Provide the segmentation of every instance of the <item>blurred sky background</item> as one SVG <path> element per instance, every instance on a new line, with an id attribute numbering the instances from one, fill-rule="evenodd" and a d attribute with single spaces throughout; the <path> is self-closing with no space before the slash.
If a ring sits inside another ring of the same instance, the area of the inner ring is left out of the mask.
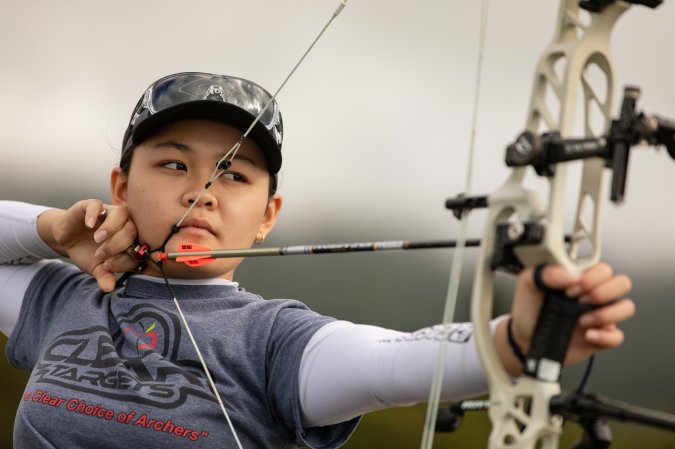
<path id="1" fill-rule="evenodd" d="M 352 0 L 278 97 L 285 125 L 281 190 L 286 200 L 279 225 L 269 240 L 270 245 L 396 239 L 444 239 L 456 236 L 459 223 L 443 208 L 444 200 L 464 191 L 479 37 L 480 3 L 443 0 Z M 178 71 L 204 71 L 250 78 L 274 92 L 336 7 L 338 1 L 316 0 L 195 1 L 159 0 L 101 2 L 89 0 L 30 0 L 22 2 L 0 1 L 0 149 L 3 158 L 0 197 L 64 207 L 88 197 L 108 198 L 109 172 L 118 160 L 122 136 L 133 108 L 146 87 L 157 78 Z M 632 151 L 626 202 L 620 207 L 606 204 L 603 228 L 604 258 L 633 277 L 639 314 L 626 328 L 629 340 L 623 349 L 601 356 L 591 388 L 615 397 L 675 412 L 675 332 L 672 327 L 675 247 L 672 193 L 675 187 L 675 163 L 664 150 L 641 148 Z M 447 250 L 421 253 L 323 256 L 246 261 L 238 279 L 249 290 L 301 299 L 319 312 L 350 320 L 411 330 L 440 321 L 451 257 Z M 535 63 L 553 34 L 558 6 L 554 1 L 498 0 L 491 3 L 478 119 L 473 193 L 492 192 L 508 175 L 503 163 L 504 148 L 524 127 Z M 619 20 L 612 41 L 618 88 L 629 83 L 643 87 L 639 109 L 675 118 L 675 66 L 671 63 L 675 31 L 675 4 L 669 0 L 656 11 L 635 6 Z M 470 254 L 465 270 L 459 317 L 466 320 L 473 259 Z M 473 213 L 468 234 L 479 237 L 485 215 Z"/>

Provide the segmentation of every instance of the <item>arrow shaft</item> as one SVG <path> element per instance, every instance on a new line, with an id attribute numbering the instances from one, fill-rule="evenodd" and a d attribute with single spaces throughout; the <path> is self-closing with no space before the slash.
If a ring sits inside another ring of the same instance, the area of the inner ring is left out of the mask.
<path id="1" fill-rule="evenodd" d="M 167 252 L 166 258 L 172 260 L 181 257 L 193 257 L 206 256 L 217 258 L 253 257 L 273 256 L 296 255 L 329 254 L 356 252 L 366 252 L 400 250 L 425 249 L 454 248 L 458 243 L 454 240 L 441 240 L 439 241 L 387 241 L 329 244 L 302 245 L 279 247 L 203 251 L 183 252 Z M 477 239 L 466 241 L 466 246 L 477 247 L 481 242 Z"/>

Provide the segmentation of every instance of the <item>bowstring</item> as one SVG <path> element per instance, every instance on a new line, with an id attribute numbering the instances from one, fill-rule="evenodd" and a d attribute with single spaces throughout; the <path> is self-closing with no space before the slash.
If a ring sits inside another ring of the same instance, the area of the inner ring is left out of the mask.
<path id="1" fill-rule="evenodd" d="M 472 185 L 478 110 L 480 95 L 483 62 L 488 18 L 489 0 L 481 0 L 481 10 L 478 57 L 477 62 L 477 76 L 474 94 L 471 131 L 467 167 L 467 174 L 465 186 L 465 193 L 467 197 L 471 195 Z M 421 445 L 421 449 L 432 449 L 437 417 L 437 410 L 439 406 L 447 352 L 449 342 L 447 336 L 439 342 L 438 354 L 430 390 Z M 456 248 L 453 255 L 451 269 L 442 322 L 444 329 L 448 328 L 449 324 L 453 322 L 459 288 L 464 250 L 466 246 L 469 210 L 464 209 L 461 214 L 460 225 Z"/>
<path id="2" fill-rule="evenodd" d="M 244 449 L 239 439 L 221 396 L 218 391 L 214 381 L 206 364 L 201 352 L 198 347 L 195 339 L 184 314 L 171 285 L 164 271 L 162 264 L 158 264 L 159 269 L 182 321 L 185 325 L 187 333 L 192 344 L 196 351 L 199 360 L 206 375 L 210 387 L 214 393 L 218 403 L 239 449 Z"/>
<path id="3" fill-rule="evenodd" d="M 175 225 L 172 226 L 170 231 L 159 248 L 149 251 L 153 253 L 160 251 L 165 252 L 167 242 L 179 231 L 181 225 L 198 203 L 201 197 L 212 184 L 228 169 L 242 144 L 263 115 L 274 101 L 281 90 L 334 20 L 341 12 L 347 4 L 347 0 L 342 0 L 329 19 L 305 51 L 278 88 L 247 129 L 238 140 L 217 163 L 209 179 Z M 174 293 L 168 278 L 164 270 L 162 261 L 155 261 L 148 257 L 159 269 L 182 321 L 185 327 L 192 345 L 199 359 L 201 366 L 205 373 L 209 384 L 219 405 L 239 449 L 243 449 L 242 445 L 219 392 L 207 366 L 201 351 L 194 337 L 187 320 L 182 311 L 177 298 Z"/>

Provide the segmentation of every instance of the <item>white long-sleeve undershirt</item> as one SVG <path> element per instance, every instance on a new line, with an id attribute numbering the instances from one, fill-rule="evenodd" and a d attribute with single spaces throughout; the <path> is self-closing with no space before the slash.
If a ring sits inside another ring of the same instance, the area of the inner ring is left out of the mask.
<path id="1" fill-rule="evenodd" d="M 36 225 L 38 216 L 50 208 L 13 201 L 0 201 L 0 332 L 9 337 L 18 319 L 24 295 L 33 277 L 42 266 L 44 259 L 51 259 L 60 258 L 59 254 L 50 248 L 39 236 Z"/>

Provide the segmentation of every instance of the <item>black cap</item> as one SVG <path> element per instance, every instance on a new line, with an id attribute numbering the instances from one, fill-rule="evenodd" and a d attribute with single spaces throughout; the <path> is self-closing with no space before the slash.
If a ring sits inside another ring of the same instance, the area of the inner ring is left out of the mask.
<path id="1" fill-rule="evenodd" d="M 260 117 L 248 135 L 258 146 L 265 156 L 269 172 L 275 174 L 280 170 L 282 161 L 281 150 L 283 135 L 283 125 L 280 111 L 276 101 L 272 100 L 272 95 L 260 86 L 242 78 L 198 72 L 188 72 L 170 75 L 155 82 L 147 89 L 135 108 L 123 140 L 123 154 L 139 144 L 166 124 L 181 119 L 199 118 L 216 120 L 233 126 L 241 130 L 242 134 L 247 131 L 256 118 Z"/>

